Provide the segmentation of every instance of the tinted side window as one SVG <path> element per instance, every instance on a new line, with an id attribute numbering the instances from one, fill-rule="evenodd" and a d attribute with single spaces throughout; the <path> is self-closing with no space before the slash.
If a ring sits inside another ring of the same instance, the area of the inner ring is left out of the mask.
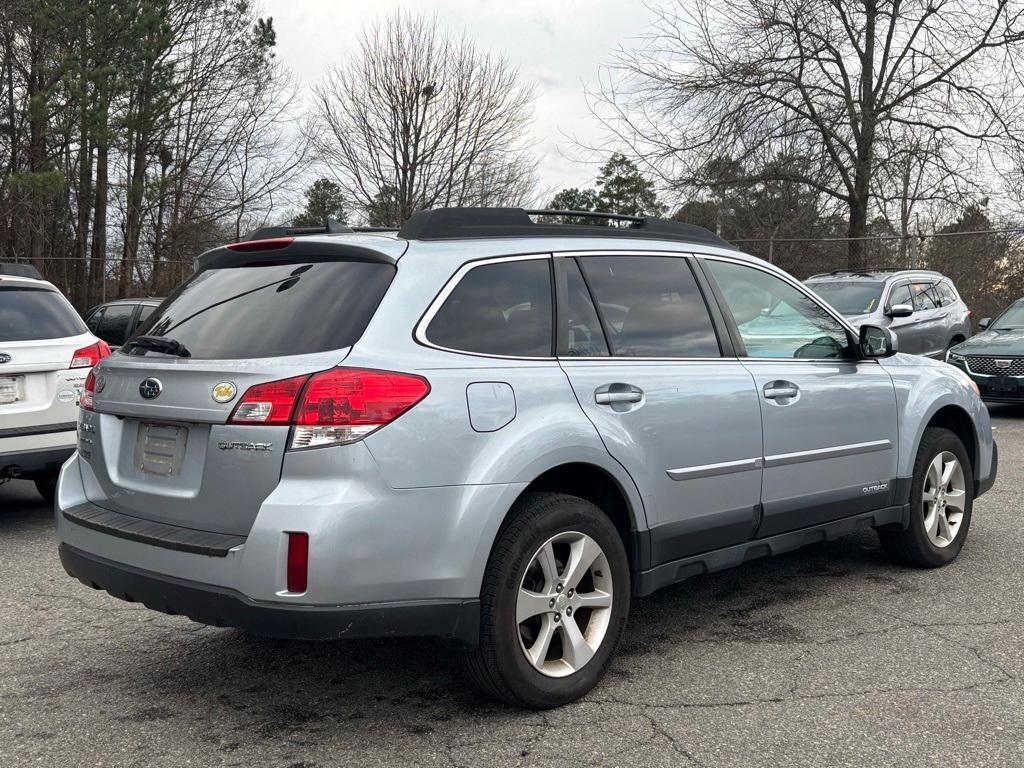
<path id="1" fill-rule="evenodd" d="M 486 354 L 525 357 L 552 357 L 553 307 L 549 258 L 482 264 L 468 271 L 444 302 L 428 326 L 426 336 L 431 343 L 453 350 Z"/>
<path id="2" fill-rule="evenodd" d="M 931 291 L 932 287 L 932 283 L 915 283 L 911 285 L 911 290 L 915 311 L 928 310 L 934 309 L 937 305 Z"/>
<path id="3" fill-rule="evenodd" d="M 109 344 L 117 346 L 123 345 L 127 338 L 130 321 L 136 305 L 124 304 L 107 306 L 97 324 L 94 333 Z"/>
<path id="4" fill-rule="evenodd" d="M 0 289 L 0 342 L 52 339 L 75 336 L 86 332 L 86 326 L 68 302 L 57 292 L 49 289 L 12 287 Z"/>
<path id="5" fill-rule="evenodd" d="M 816 302 L 781 278 L 756 268 L 734 263 L 708 260 L 708 264 L 734 319 L 749 357 L 816 359 L 842 358 L 849 342 L 845 328 Z"/>
<path id="6" fill-rule="evenodd" d="M 888 303 L 889 308 L 901 304 L 913 306 L 913 300 L 908 283 L 892 288 L 889 296 Z"/>
<path id="7" fill-rule="evenodd" d="M 580 259 L 586 278 L 597 302 L 609 337 L 608 341 L 613 356 L 666 357 L 719 357 L 720 350 L 707 307 L 689 266 L 683 258 L 638 256 L 616 257 L 595 256 Z"/>
<path id="8" fill-rule="evenodd" d="M 941 299 L 942 306 L 946 307 L 955 304 L 957 301 L 957 297 L 955 292 L 949 284 L 942 282 L 937 284 L 936 285 L 936 290 Z"/>
<path id="9" fill-rule="evenodd" d="M 577 262 L 571 258 L 565 258 L 564 262 L 566 266 L 566 281 L 567 293 L 566 320 L 567 347 L 565 352 L 569 356 L 609 356 L 609 349 L 592 299 Z"/>
<path id="10" fill-rule="evenodd" d="M 107 307 L 100 307 L 93 310 L 88 316 L 86 320 L 86 324 L 89 330 L 90 331 L 95 334 Z"/>

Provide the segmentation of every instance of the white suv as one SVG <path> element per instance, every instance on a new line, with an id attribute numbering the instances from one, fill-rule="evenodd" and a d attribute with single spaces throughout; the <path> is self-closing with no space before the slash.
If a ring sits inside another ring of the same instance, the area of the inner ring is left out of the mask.
<path id="1" fill-rule="evenodd" d="M 78 400 L 89 370 L 101 359 L 109 354 L 109 346 L 91 333 L 67 299 L 51 284 L 43 280 L 5 273 L 12 265 L 0 265 L 0 483 L 18 477 L 34 480 L 43 497 L 52 501 L 57 475 L 62 464 L 75 450 Z"/>

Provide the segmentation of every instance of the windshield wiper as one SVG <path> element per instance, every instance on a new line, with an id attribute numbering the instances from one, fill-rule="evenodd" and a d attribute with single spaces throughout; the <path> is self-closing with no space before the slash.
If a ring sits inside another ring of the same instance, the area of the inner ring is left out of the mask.
<path id="1" fill-rule="evenodd" d="M 164 337 L 151 335 L 142 335 L 129 340 L 122 349 L 131 348 L 138 348 L 184 358 L 191 357 L 191 353 L 187 349 L 182 343 L 176 340 Z"/>

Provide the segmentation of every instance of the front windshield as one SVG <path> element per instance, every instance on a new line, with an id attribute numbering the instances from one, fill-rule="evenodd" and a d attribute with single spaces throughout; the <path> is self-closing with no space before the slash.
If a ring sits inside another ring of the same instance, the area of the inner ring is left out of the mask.
<path id="1" fill-rule="evenodd" d="M 1017 304 L 1010 307 L 1001 315 L 997 318 L 992 327 L 997 330 L 1007 330 L 1024 328 L 1024 304 Z"/>
<path id="2" fill-rule="evenodd" d="M 807 285 L 824 300 L 843 315 L 858 315 L 871 313 L 877 309 L 881 298 L 883 284 L 879 282 L 847 281 L 831 281 L 827 282 L 808 282 Z"/>

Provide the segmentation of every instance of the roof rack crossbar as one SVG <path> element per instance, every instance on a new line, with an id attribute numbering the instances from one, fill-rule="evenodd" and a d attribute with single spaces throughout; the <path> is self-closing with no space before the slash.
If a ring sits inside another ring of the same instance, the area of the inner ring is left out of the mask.
<path id="1" fill-rule="evenodd" d="M 530 216 L 549 216 L 583 218 L 590 218 L 619 221 L 629 221 L 641 225 L 645 217 L 634 215 L 595 211 L 556 210 L 540 209 L 527 209 L 523 212 Z"/>
<path id="2" fill-rule="evenodd" d="M 275 226 L 258 228 L 246 234 L 239 242 L 243 242 L 284 237 L 293 237 L 322 234 L 352 233 L 354 229 L 329 218 L 324 226 Z"/>
<path id="3" fill-rule="evenodd" d="M 397 231 L 400 238 L 416 240 L 474 239 L 516 237 L 593 237 L 655 239 L 707 244 L 718 247 L 730 247 L 726 241 L 704 228 L 689 224 L 655 218 L 600 212 L 510 208 L 441 208 L 417 212 Z M 605 224 L 555 224 L 531 219 L 542 216 L 566 216 L 630 222 L 631 226 L 609 226 Z"/>

